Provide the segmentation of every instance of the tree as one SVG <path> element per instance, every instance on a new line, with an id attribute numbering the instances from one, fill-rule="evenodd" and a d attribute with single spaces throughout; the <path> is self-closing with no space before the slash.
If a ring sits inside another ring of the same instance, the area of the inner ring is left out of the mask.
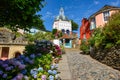
<path id="1" fill-rule="evenodd" d="M 18 28 L 26 30 L 28 30 L 33 27 L 37 28 L 38 29 L 43 29 L 43 30 L 45 29 L 43 24 L 43 20 L 39 19 L 41 18 L 41 15 L 36 13 L 39 12 L 44 5 L 44 3 L 43 5 L 44 0 L 0 0 L 0 27 L 6 26 L 7 27 L 13 30 L 13 31 L 17 31 Z"/>
<path id="2" fill-rule="evenodd" d="M 42 39 L 47 40 L 52 40 L 52 36 L 51 38 L 52 34 L 51 32 L 44 32 L 46 33 L 40 32 L 38 32 L 34 34 L 33 35 L 29 33 L 27 33 L 24 35 L 27 39 L 29 42 L 34 42 L 36 40 L 44 40 Z"/>
<path id="3" fill-rule="evenodd" d="M 71 19 L 72 26 L 72 30 L 77 30 L 78 28 L 78 24 L 72 20 Z"/>

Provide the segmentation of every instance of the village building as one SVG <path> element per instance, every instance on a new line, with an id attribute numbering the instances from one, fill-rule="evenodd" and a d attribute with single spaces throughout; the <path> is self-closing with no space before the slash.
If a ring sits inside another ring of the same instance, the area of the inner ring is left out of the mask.
<path id="1" fill-rule="evenodd" d="M 77 36 L 73 36 L 72 30 L 72 26 L 71 22 L 64 14 L 64 9 L 62 8 L 60 8 L 59 15 L 56 17 L 55 18 L 53 25 L 53 29 L 57 29 L 57 30 L 62 32 L 63 36 L 58 39 L 59 40 L 54 40 L 53 42 L 58 44 L 56 45 L 64 45 L 65 48 L 72 48 L 73 47 L 72 43 L 74 42 L 72 42 L 74 38 L 78 37 Z"/>
<path id="2" fill-rule="evenodd" d="M 107 5 L 106 5 L 103 7 L 98 11 L 90 16 L 89 19 L 91 24 L 90 28 L 91 30 L 95 28 L 101 28 L 107 23 L 110 16 L 115 13 L 119 11 L 120 11 L 120 7 L 113 6 Z"/>
<path id="3" fill-rule="evenodd" d="M 92 32 L 93 32 L 95 28 L 100 28 L 104 27 L 104 26 L 108 21 L 109 17 L 113 14 L 119 11 L 120 11 L 120 7 L 110 6 L 111 5 L 106 5 L 103 7 L 95 13 L 91 15 L 87 20 L 87 18 L 83 18 L 82 20 L 82 24 L 80 28 L 80 40 L 88 40 L 92 34 Z"/>
<path id="4" fill-rule="evenodd" d="M 24 49 L 25 51 L 25 47 L 27 44 L 27 42 L 24 37 L 20 36 L 21 37 L 16 37 L 14 33 L 13 33 L 9 30 L 5 28 L 0 28 L 0 59 L 4 60 L 12 58 L 17 57 L 22 54 L 23 54 Z"/>

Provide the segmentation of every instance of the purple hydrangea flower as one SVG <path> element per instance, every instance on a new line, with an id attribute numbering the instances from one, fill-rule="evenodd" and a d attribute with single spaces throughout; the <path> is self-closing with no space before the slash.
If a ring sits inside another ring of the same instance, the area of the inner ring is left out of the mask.
<path id="1" fill-rule="evenodd" d="M 23 76 L 23 74 L 19 73 L 16 77 L 17 80 L 22 80 Z"/>
<path id="2" fill-rule="evenodd" d="M 33 76 L 36 80 L 37 76 L 37 75 L 33 75 Z"/>
<path id="3" fill-rule="evenodd" d="M 11 67 L 6 67 L 5 70 L 8 71 L 12 70 Z"/>
<path id="4" fill-rule="evenodd" d="M 24 69 L 25 69 L 26 66 L 22 64 L 17 67 L 21 70 Z"/>
<path id="5" fill-rule="evenodd" d="M 30 60 L 29 62 L 30 64 L 34 64 L 34 60 Z"/>
<path id="6" fill-rule="evenodd" d="M 15 62 L 14 59 L 10 59 L 9 62 L 9 63 L 14 65 Z"/>
<path id="7" fill-rule="evenodd" d="M 3 76 L 3 78 L 7 78 L 7 74 L 3 74 L 2 78 Z"/>
<path id="8" fill-rule="evenodd" d="M 32 54 L 31 53 L 30 58 L 34 59 L 32 58 L 35 58 L 35 56 L 36 55 Z"/>
<path id="9" fill-rule="evenodd" d="M 39 53 L 38 52 L 37 56 L 41 56 L 43 54 Z"/>
<path id="10" fill-rule="evenodd" d="M 4 74 L 3 73 L 3 71 L 0 71 L 0 75 Z"/>
<path id="11" fill-rule="evenodd" d="M 3 60 L 0 60 L 0 65 L 4 64 L 3 63 Z"/>
<path id="12" fill-rule="evenodd" d="M 41 76 L 42 80 L 46 80 L 46 75 L 43 75 Z"/>
<path id="13" fill-rule="evenodd" d="M 4 68 L 8 67 L 8 64 L 3 64 L 2 67 Z"/>
<path id="14" fill-rule="evenodd" d="M 9 60 L 5 60 L 4 62 L 5 64 L 9 64 Z"/>
<path id="15" fill-rule="evenodd" d="M 17 78 L 15 77 L 11 80 L 17 80 Z"/>
<path id="16" fill-rule="evenodd" d="M 18 66 L 22 64 L 18 61 L 17 61 L 13 64 L 16 66 Z"/>

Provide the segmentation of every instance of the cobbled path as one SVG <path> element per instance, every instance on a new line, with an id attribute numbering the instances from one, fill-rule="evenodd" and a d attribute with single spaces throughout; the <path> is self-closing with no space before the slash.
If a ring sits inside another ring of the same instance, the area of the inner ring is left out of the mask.
<path id="1" fill-rule="evenodd" d="M 81 52 L 78 50 L 66 50 L 66 54 L 65 54 L 67 57 L 68 63 L 70 70 L 70 71 L 72 75 L 72 80 L 120 80 L 120 71 L 118 71 L 114 69 L 99 62 L 94 59 L 92 59 L 89 55 L 85 55 L 79 54 Z"/>

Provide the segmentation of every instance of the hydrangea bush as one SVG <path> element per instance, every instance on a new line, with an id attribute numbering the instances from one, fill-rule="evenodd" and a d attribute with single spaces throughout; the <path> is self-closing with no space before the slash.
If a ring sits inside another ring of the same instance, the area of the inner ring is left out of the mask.
<path id="1" fill-rule="evenodd" d="M 36 80 L 45 80 L 49 79 L 50 80 L 55 80 L 53 79 L 58 78 L 58 71 L 57 73 L 58 64 L 54 63 L 53 62 L 53 58 L 59 58 L 61 56 L 62 52 L 59 46 L 55 45 L 51 42 L 49 41 L 43 40 L 41 41 L 35 41 L 35 44 L 30 45 L 26 46 L 26 49 L 23 55 L 18 56 L 20 57 L 10 59 L 8 60 L 2 61 L 4 60 L 0 60 L 0 80 L 33 80 L 31 79 Z"/>

